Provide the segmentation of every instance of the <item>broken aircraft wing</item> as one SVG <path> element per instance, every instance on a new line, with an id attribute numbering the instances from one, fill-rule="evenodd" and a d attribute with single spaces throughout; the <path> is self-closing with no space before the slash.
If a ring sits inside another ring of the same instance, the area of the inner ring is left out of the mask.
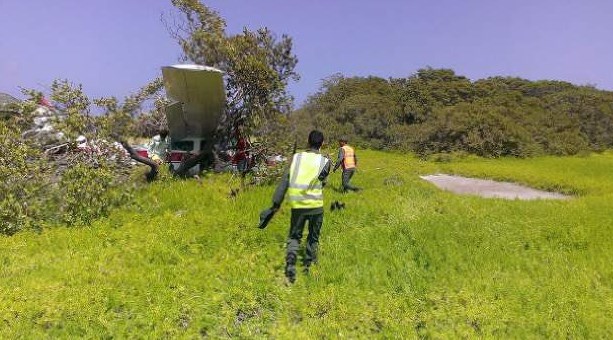
<path id="1" fill-rule="evenodd" d="M 225 108 L 225 92 L 223 82 L 223 72 L 212 67 L 197 65 L 174 65 L 162 67 L 162 71 L 166 93 L 171 102 L 167 109 L 167 118 L 171 137 L 178 140 L 189 137 L 195 137 L 206 138 L 214 133 L 222 113 Z"/>

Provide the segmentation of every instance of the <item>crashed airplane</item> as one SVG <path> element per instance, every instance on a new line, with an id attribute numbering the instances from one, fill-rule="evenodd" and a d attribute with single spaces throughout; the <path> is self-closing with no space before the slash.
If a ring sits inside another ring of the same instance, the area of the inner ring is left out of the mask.
<path id="1" fill-rule="evenodd" d="M 170 163 L 176 171 L 185 157 L 212 151 L 215 142 L 213 136 L 225 107 L 225 92 L 222 71 L 213 67 L 197 65 L 188 65 L 183 64 L 162 67 L 162 74 L 167 96 L 172 102 L 165 108 L 171 141 Z M 200 172 L 199 166 L 195 166 L 190 172 Z"/>

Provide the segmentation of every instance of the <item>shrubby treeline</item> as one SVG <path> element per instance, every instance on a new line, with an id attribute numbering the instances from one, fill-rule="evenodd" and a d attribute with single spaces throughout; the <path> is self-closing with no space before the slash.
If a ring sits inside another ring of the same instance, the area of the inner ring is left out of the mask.
<path id="1" fill-rule="evenodd" d="M 406 78 L 346 77 L 335 75 L 324 80 L 320 90 L 308 99 L 303 107 L 290 116 L 303 135 L 310 128 L 320 128 L 334 139 L 341 135 L 347 136 L 356 144 L 377 149 L 396 149 L 411 150 L 423 156 L 440 153 L 460 152 L 488 157 L 509 156 L 526 157 L 544 154 L 569 155 L 587 151 L 599 151 L 613 146 L 613 92 L 599 90 L 591 86 L 578 86 L 562 81 L 533 81 L 510 77 L 495 77 L 474 81 L 456 74 L 453 70 L 425 68 Z"/>

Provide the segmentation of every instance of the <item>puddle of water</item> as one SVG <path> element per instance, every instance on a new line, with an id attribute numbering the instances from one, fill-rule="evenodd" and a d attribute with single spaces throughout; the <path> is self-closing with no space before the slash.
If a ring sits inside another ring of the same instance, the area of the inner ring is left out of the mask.
<path id="1" fill-rule="evenodd" d="M 526 200 L 545 199 L 567 199 L 571 197 L 559 193 L 543 191 L 512 183 L 506 182 L 499 182 L 491 180 L 487 180 L 448 175 L 444 174 L 437 174 L 435 175 L 419 176 L 423 179 L 432 183 L 441 189 L 460 194 L 476 195 L 487 198 L 497 198 Z"/>

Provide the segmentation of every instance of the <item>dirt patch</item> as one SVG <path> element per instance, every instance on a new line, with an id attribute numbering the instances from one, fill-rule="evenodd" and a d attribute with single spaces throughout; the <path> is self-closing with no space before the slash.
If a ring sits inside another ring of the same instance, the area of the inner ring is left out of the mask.
<path id="1" fill-rule="evenodd" d="M 442 189 L 460 194 L 476 195 L 487 198 L 497 198 L 526 200 L 543 199 L 567 199 L 571 197 L 559 193 L 543 191 L 512 183 L 506 182 L 499 182 L 491 180 L 487 180 L 448 175 L 444 174 L 435 174 L 437 175 L 420 176 L 421 178 L 430 182 Z"/>

